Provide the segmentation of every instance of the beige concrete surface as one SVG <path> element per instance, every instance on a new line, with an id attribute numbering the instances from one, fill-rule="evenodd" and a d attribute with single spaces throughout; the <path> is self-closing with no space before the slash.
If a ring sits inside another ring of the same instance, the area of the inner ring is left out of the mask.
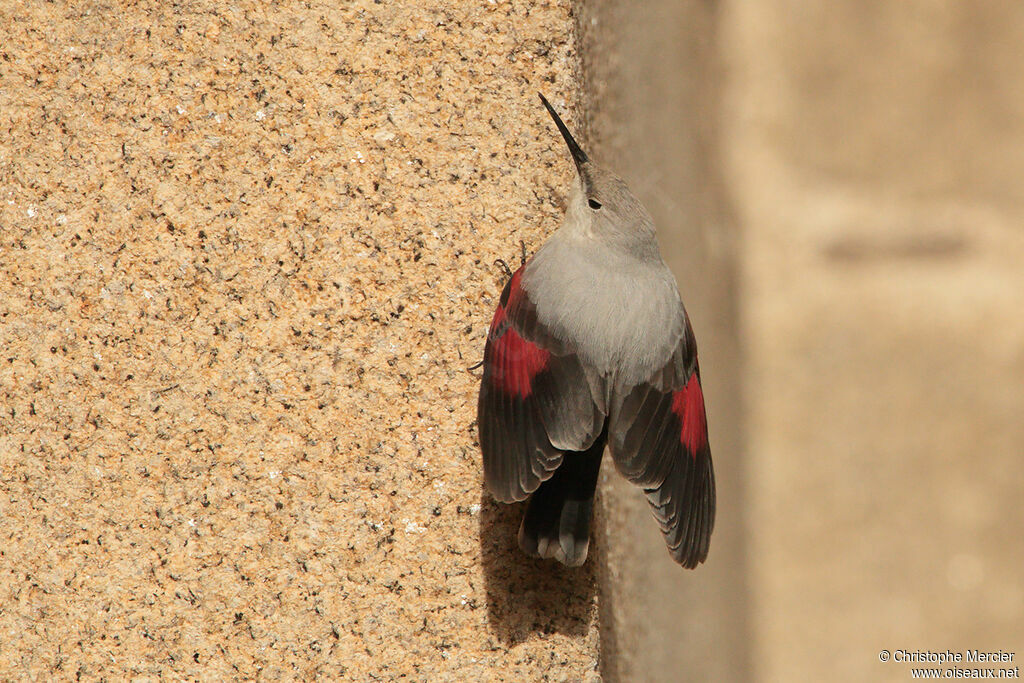
<path id="1" fill-rule="evenodd" d="M 516 513 L 483 500 L 474 422 L 477 379 L 465 369 L 478 360 L 502 280 L 495 258 L 516 259 L 521 239 L 532 249 L 556 226 L 571 167 L 535 94 L 542 89 L 572 122 L 580 86 L 569 2 L 201 2 L 17 2 L 0 4 L 0 668 L 0 678 L 107 679 L 585 680 L 596 676 L 598 641 L 594 569 L 567 572 L 524 560 L 515 547 Z"/>
<path id="2" fill-rule="evenodd" d="M 724 132 L 729 184 L 742 225 L 744 352 L 747 359 L 750 569 L 756 680 L 910 680 L 910 664 L 878 661 L 880 650 L 1002 650 L 1024 657 L 1024 418 L 1024 94 L 1019 85 L 1024 62 L 1024 5 L 1010 1 L 987 3 L 850 1 L 822 3 L 771 0 L 724 3 L 720 44 L 727 75 Z"/>

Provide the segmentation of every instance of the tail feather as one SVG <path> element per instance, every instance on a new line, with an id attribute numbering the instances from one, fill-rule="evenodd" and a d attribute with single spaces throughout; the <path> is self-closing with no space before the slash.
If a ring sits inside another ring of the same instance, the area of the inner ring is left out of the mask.
<path id="1" fill-rule="evenodd" d="M 568 566 L 583 565 L 588 553 L 593 501 L 607 434 L 603 432 L 587 451 L 565 453 L 560 468 L 531 495 L 519 532 L 519 544 L 523 551 L 531 555 L 554 559 Z"/>

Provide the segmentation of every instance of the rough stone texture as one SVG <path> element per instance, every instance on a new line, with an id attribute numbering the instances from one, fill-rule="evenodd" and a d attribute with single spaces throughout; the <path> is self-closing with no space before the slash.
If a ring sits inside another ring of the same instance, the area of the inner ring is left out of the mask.
<path id="1" fill-rule="evenodd" d="M 1024 230 L 1024 93 L 1019 86 L 1024 59 L 1024 4 L 1010 0 L 978 4 L 847 0 L 837 3 L 725 2 L 722 49 L 729 71 L 726 132 L 729 179 L 744 230 L 744 348 L 749 370 L 750 571 L 755 670 L 760 680 L 909 680 L 909 664 L 879 662 L 879 650 L 1007 650 L 1019 666 L 1024 640 L 1024 467 Z"/>
<path id="2" fill-rule="evenodd" d="M 494 259 L 517 260 L 520 239 L 531 249 L 555 227 L 571 167 L 534 92 L 544 90 L 571 122 L 579 85 L 570 2 L 241 2 L 3 3 L 0 12 L 0 465 L 0 677 L 339 678 L 358 680 L 573 680 L 594 677 L 598 648 L 594 571 L 570 572 L 523 560 L 515 548 L 516 510 L 499 509 L 482 496 L 474 421 L 477 378 L 466 369 L 478 360 L 502 279 Z"/>

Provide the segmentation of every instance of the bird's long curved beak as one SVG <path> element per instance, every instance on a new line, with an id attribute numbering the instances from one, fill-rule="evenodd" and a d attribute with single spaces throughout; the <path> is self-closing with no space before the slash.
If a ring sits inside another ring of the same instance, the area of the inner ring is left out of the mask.
<path id="1" fill-rule="evenodd" d="M 575 140 L 572 135 L 555 110 L 542 93 L 538 93 L 539 97 L 553 119 L 564 139 L 575 163 L 579 174 L 581 178 L 585 178 L 584 165 L 589 161 L 588 157 Z"/>

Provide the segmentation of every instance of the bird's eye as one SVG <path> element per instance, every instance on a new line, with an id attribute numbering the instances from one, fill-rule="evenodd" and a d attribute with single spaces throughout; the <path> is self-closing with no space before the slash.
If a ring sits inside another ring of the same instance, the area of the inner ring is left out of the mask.
<path id="1" fill-rule="evenodd" d="M 602 208 L 602 204 L 594 199 L 589 197 L 588 204 L 591 209 L 597 210 Z"/>

